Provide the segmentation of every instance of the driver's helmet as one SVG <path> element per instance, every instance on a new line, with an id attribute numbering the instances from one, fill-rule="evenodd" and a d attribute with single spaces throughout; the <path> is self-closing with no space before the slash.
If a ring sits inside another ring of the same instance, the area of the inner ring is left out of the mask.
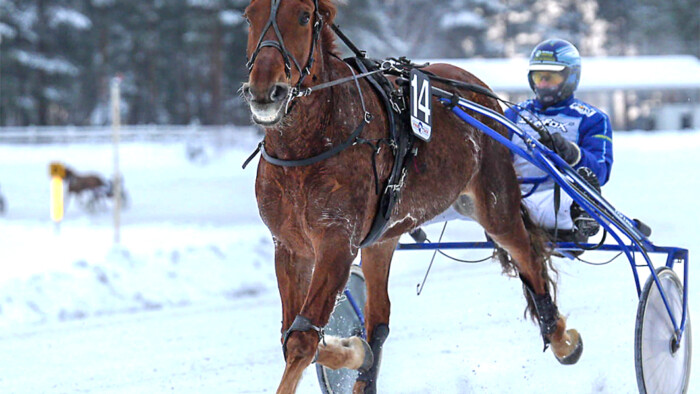
<path id="1" fill-rule="evenodd" d="M 530 56 L 528 79 L 531 88 L 542 105 L 547 107 L 569 98 L 574 92 L 579 84 L 581 68 L 581 59 L 578 51 L 575 46 L 565 40 L 557 39 L 551 39 L 542 42 L 535 47 Z M 541 75 L 540 71 L 546 71 L 560 73 L 563 78 L 562 82 L 555 87 L 537 88 L 534 79 Z"/>

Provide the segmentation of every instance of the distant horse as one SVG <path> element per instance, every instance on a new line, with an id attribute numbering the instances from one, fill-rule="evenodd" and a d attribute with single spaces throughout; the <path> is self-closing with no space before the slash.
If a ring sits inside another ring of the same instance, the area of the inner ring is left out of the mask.
<path id="1" fill-rule="evenodd" d="M 314 86 L 353 75 L 349 65 L 338 58 L 331 25 L 337 10 L 331 0 L 252 0 L 244 13 L 250 25 L 248 38 L 249 78 L 241 90 L 251 109 L 253 121 L 265 127 L 255 188 L 261 218 L 271 231 L 275 249 L 275 267 L 282 304 L 282 342 L 286 365 L 277 393 L 294 393 L 304 369 L 314 361 L 333 369 L 344 367 L 360 370 L 354 392 L 375 392 L 381 351 L 389 330 L 390 303 L 387 291 L 390 264 L 400 236 L 448 209 L 458 199 L 503 251 L 500 257 L 505 269 L 521 276 L 529 311 L 538 322 L 544 339 L 560 362 L 574 364 L 582 352 L 582 342 L 576 330 L 568 330 L 550 294 L 554 282 L 550 279 L 545 234 L 531 222 L 521 205 L 520 189 L 508 149 L 462 121 L 435 100 L 433 104 L 433 134 L 431 142 L 415 141 L 417 152 L 400 183 L 401 197 L 393 209 L 385 230 L 377 240 L 362 247 L 362 268 L 367 283 L 366 326 L 368 343 L 358 337 L 336 338 L 322 333 L 348 277 L 350 267 L 370 230 L 381 203 L 376 184 L 386 185 L 394 164 L 394 148 L 377 149 L 389 136 L 389 117 L 378 94 L 373 91 L 367 79 L 343 83 L 305 95 L 296 95 Z M 447 64 L 436 64 L 423 68 L 425 72 L 486 87 L 484 83 L 466 71 Z M 460 90 L 435 82 L 438 87 L 459 93 L 463 97 L 501 113 L 497 100 L 468 90 Z M 507 136 L 506 128 L 477 114 L 478 119 Z M 359 130 L 361 139 L 348 142 L 348 137 Z"/>
<path id="2" fill-rule="evenodd" d="M 108 199 L 113 198 L 114 194 L 113 182 L 104 180 L 100 175 L 92 173 L 84 174 L 78 174 L 70 168 L 66 167 L 65 171 L 66 173 L 67 192 L 65 205 L 67 206 L 71 197 L 74 197 L 83 204 L 86 209 L 90 212 L 95 212 L 102 202 Z M 126 194 L 122 186 L 121 193 L 122 200 L 126 206 Z"/>

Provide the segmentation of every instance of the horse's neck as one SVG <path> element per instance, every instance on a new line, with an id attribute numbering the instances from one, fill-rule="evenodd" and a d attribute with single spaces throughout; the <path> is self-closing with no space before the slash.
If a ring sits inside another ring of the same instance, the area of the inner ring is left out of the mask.
<path id="1" fill-rule="evenodd" d="M 282 121 L 282 126 L 266 130 L 265 142 L 268 153 L 282 159 L 299 159 L 320 153 L 320 147 L 325 141 L 330 142 L 326 133 L 331 131 L 328 126 L 331 117 L 332 103 L 326 92 L 317 92 L 307 97 L 295 100 L 291 112 Z"/>
<path id="2" fill-rule="evenodd" d="M 346 83 L 314 92 L 309 96 L 296 100 L 291 113 L 284 119 L 282 127 L 266 129 L 265 143 L 269 153 L 281 159 L 299 159 L 319 154 L 347 139 L 352 131 L 362 119 L 362 113 L 354 108 L 356 103 L 360 107 L 357 91 L 353 83 Z M 349 75 L 350 71 L 343 62 L 324 53 L 323 58 L 323 68 L 318 83 L 328 82 Z"/>

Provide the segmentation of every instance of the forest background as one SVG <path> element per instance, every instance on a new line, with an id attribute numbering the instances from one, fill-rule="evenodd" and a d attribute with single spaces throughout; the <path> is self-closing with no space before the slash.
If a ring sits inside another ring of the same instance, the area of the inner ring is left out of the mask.
<path id="1" fill-rule="evenodd" d="M 242 15 L 248 0 L 0 0 L 0 126 L 53 125 L 103 125 L 109 122 L 109 85 L 115 75 L 122 76 L 123 122 L 129 124 L 249 124 L 248 111 L 239 95 L 240 84 L 247 78 L 245 52 L 248 27 Z M 356 44 L 374 58 L 406 56 L 413 58 L 495 58 L 528 56 L 533 46 L 545 38 L 557 37 L 569 40 L 578 47 L 583 56 L 624 56 L 686 54 L 700 57 L 700 8 L 694 0 L 350 0 L 339 5 L 337 23 Z"/>

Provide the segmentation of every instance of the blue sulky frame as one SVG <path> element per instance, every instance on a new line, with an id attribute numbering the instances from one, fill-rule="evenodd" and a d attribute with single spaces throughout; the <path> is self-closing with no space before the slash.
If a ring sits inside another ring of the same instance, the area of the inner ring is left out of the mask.
<path id="1" fill-rule="evenodd" d="M 555 245 L 555 249 L 563 255 L 573 259 L 571 252 L 594 248 L 598 250 L 623 252 L 628 259 L 633 273 L 638 296 L 642 295 L 637 266 L 636 254 L 643 256 L 643 264 L 647 265 L 660 293 L 679 341 L 682 337 L 686 326 L 689 253 L 687 249 L 676 247 L 660 247 L 653 244 L 643 232 L 648 233 L 640 221 L 630 219 L 618 211 L 595 190 L 588 185 L 570 166 L 555 153 L 527 134 L 502 115 L 487 108 L 459 97 L 455 97 L 449 92 L 433 87 L 432 94 L 436 96 L 464 121 L 482 131 L 545 172 L 569 195 L 598 222 L 615 240 L 618 244 L 583 244 L 577 245 L 571 242 L 560 242 Z M 659 253 L 666 254 L 666 267 L 672 269 L 676 262 L 683 263 L 683 311 L 681 321 L 677 322 L 672 313 L 668 300 L 648 253 Z M 396 250 L 475 249 L 493 249 L 495 245 L 491 242 L 439 242 L 437 243 L 400 243 Z M 484 124 L 469 114 L 464 110 L 470 110 L 490 118 L 502 124 L 525 142 L 527 150 L 522 149 L 510 140 Z M 526 181 L 536 185 L 547 177 L 539 179 L 530 179 Z M 623 242 L 625 237 L 630 243 Z"/>

